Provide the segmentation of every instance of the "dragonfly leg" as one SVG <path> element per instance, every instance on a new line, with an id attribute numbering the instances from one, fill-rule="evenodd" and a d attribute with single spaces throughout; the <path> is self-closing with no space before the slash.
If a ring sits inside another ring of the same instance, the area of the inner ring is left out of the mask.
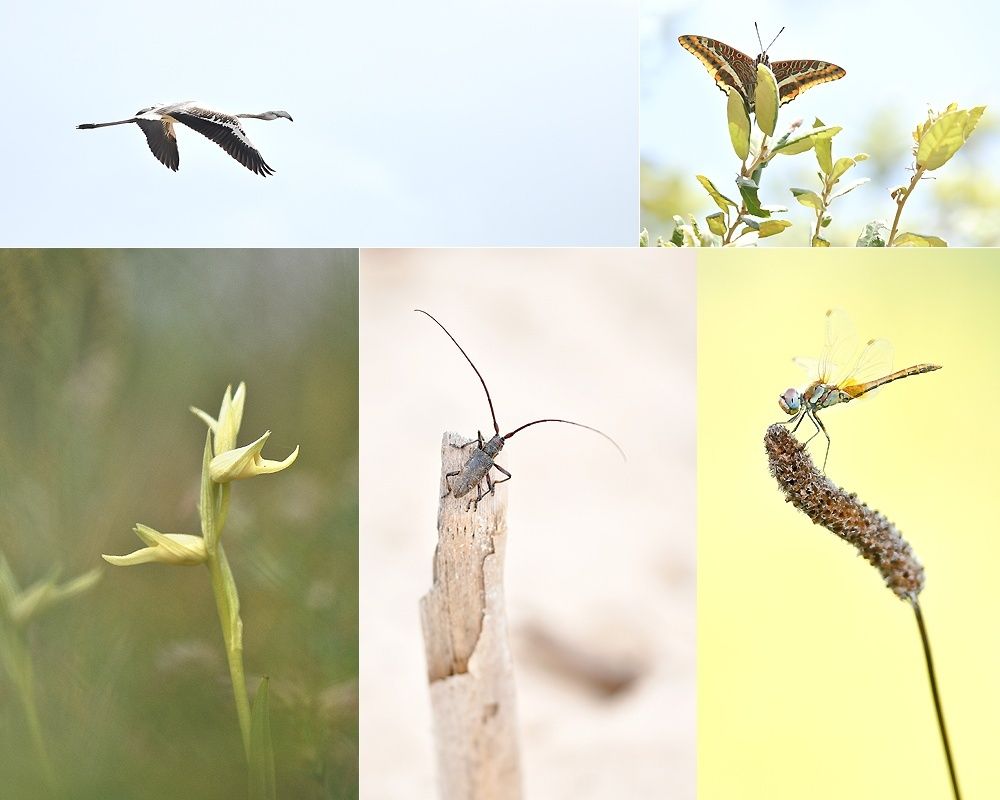
<path id="1" fill-rule="evenodd" d="M 793 420 L 789 420 L 789 423 L 794 420 L 795 420 L 795 425 L 792 430 L 793 433 L 797 432 L 798 428 L 801 424 L 808 414 L 808 411 L 804 409 L 798 416 L 797 419 L 793 417 Z"/>
<path id="2" fill-rule="evenodd" d="M 826 439 L 827 443 L 822 470 L 824 474 L 831 444 L 831 440 L 823 423 L 819 418 L 815 410 L 810 410 L 806 412 L 810 420 L 814 425 L 816 429 L 813 435 L 802 444 L 806 447 L 816 436 L 822 433 Z"/>
<path id="3" fill-rule="evenodd" d="M 820 432 L 820 423 L 818 422 L 818 418 L 813 411 L 807 413 L 811 422 L 814 424 L 815 430 L 814 434 L 807 439 L 804 445 L 808 445 Z"/>
<path id="4" fill-rule="evenodd" d="M 827 440 L 827 445 L 825 453 L 822 471 L 825 475 L 825 471 L 828 459 L 831 444 L 831 440 L 825 427 L 821 420 L 819 420 L 818 416 L 814 414 L 814 421 L 822 431 Z"/>

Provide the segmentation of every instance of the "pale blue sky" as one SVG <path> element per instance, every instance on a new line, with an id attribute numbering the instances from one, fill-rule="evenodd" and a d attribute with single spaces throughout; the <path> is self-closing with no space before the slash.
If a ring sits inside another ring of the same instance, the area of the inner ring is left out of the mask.
<path id="1" fill-rule="evenodd" d="M 0 67 L 6 78 L 4 125 L 0 131 L 6 161 L 0 205 L 0 246 L 274 246 L 633 244 L 637 225 L 637 9 L 636 0 L 455 0 L 336 2 L 243 2 L 222 4 L 185 0 L 158 5 L 120 0 L 80 4 L 15 3 L 5 12 Z M 277 174 L 268 180 L 255 176 L 198 133 L 179 126 L 180 172 L 173 174 L 152 157 L 137 126 L 77 132 L 77 123 L 123 119 L 146 105 L 192 99 L 232 112 L 287 109 L 296 121 L 245 121 L 247 133 Z"/>
<path id="2" fill-rule="evenodd" d="M 865 0 L 843 0 L 827 4 L 786 0 L 764 0 L 750 4 L 725 0 L 706 4 L 689 0 L 643 0 L 640 38 L 642 43 L 641 150 L 647 161 L 689 172 L 707 174 L 725 194 L 734 191 L 732 179 L 739 167 L 727 135 L 725 98 L 700 63 L 676 43 L 679 34 L 700 34 L 721 40 L 754 57 L 759 51 L 753 21 L 759 22 L 765 46 L 783 25 L 787 27 L 770 51 L 771 59 L 815 58 L 835 62 L 847 70 L 846 78 L 810 90 L 780 111 L 779 127 L 801 117 L 810 125 L 816 116 L 845 128 L 834 140 L 834 155 L 853 155 L 862 148 L 869 119 L 879 110 L 890 109 L 898 115 L 901 158 L 892 171 L 892 186 L 907 181 L 909 131 L 925 117 L 928 104 L 939 109 L 956 100 L 962 107 L 987 104 L 987 117 L 970 144 L 985 144 L 993 158 L 983 156 L 971 163 L 963 152 L 941 170 L 943 176 L 968 166 L 988 170 L 995 185 L 1000 179 L 997 148 L 984 133 L 992 115 L 1000 114 L 1000 85 L 995 64 L 1000 13 L 997 6 L 971 0 L 912 0 L 903 4 Z M 814 157 L 802 156 L 774 161 L 765 178 L 763 200 L 793 206 L 786 187 L 816 183 Z M 889 179 L 863 187 L 839 202 L 850 205 L 849 212 L 869 219 L 895 210 L 888 197 Z M 915 192 L 911 212 L 917 216 L 931 192 Z M 855 170 L 856 178 L 873 174 L 873 164 L 869 161 Z M 717 209 L 708 200 L 706 213 Z"/>

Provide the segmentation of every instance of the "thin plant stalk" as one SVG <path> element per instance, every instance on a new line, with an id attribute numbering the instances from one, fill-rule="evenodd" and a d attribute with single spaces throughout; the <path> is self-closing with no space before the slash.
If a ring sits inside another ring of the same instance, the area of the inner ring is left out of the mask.
<path id="1" fill-rule="evenodd" d="M 741 165 L 740 176 L 744 178 L 751 178 L 760 165 L 768 162 L 773 154 L 768 153 L 768 136 L 764 134 L 757 154 L 751 161 L 748 167 L 746 160 Z M 740 224 L 742 216 L 749 212 L 744 198 L 733 222 L 728 229 L 722 243 L 725 246 L 741 238 L 744 233 L 734 239 L 733 236 Z"/>
<path id="2" fill-rule="evenodd" d="M 960 792 L 957 775 L 948 735 L 933 662 L 930 643 L 922 613 L 917 598 L 913 597 L 910 601 L 915 613 L 922 644 L 940 733 L 949 771 L 953 796 L 955 800 L 961 800 Z"/>
<path id="3" fill-rule="evenodd" d="M 924 174 L 925 169 L 922 167 L 917 167 L 911 180 L 908 186 L 900 191 L 896 198 L 897 207 L 890 232 L 886 242 L 886 246 L 892 246 L 892 243 L 896 237 L 902 212 L 905 204 Z"/>
<path id="4" fill-rule="evenodd" d="M 29 735 L 45 783 L 51 794 L 56 795 L 58 788 L 56 774 L 45 741 L 40 721 L 34 689 L 33 669 L 28 652 L 20 638 L 15 634 L 8 643 L 8 671 L 16 686 L 29 731 Z"/>

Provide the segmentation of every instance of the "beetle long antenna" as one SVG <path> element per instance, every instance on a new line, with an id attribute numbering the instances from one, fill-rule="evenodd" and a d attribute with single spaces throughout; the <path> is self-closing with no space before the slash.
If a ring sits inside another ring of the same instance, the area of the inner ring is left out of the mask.
<path id="1" fill-rule="evenodd" d="M 503 436 L 503 440 L 507 440 L 517 433 L 526 428 L 540 423 L 553 422 L 563 423 L 581 427 L 594 432 L 598 434 L 610 442 L 618 451 L 624 460 L 627 462 L 627 458 L 624 452 L 617 442 L 608 435 L 598 429 L 579 423 L 563 419 L 540 419 L 523 425 Z"/>
<path id="2" fill-rule="evenodd" d="M 499 429 L 491 397 L 484 379 L 469 356 L 445 327 L 431 314 L 421 309 L 413 309 L 415 311 L 426 315 L 440 327 L 461 352 L 475 372 L 481 383 L 485 391 L 494 424 L 495 433 L 499 435 Z"/>
<path id="3" fill-rule="evenodd" d="M 784 30 L 786 26 L 783 26 L 769 44 L 764 50 L 765 55 L 767 52 L 777 39 Z M 758 35 L 759 37 L 759 30 Z"/>

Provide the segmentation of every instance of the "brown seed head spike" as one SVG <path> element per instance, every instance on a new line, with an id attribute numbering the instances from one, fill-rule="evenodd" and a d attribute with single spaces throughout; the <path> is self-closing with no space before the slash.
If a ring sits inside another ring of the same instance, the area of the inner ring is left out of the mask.
<path id="1" fill-rule="evenodd" d="M 898 597 L 915 603 L 924 585 L 924 572 L 910 545 L 886 517 L 869 508 L 852 493 L 848 493 L 836 485 L 816 468 L 803 445 L 782 424 L 773 424 L 768 428 L 764 441 L 769 460 L 770 470 L 789 502 L 812 519 L 855 547 L 865 559 L 879 570 L 888 586 Z"/>

